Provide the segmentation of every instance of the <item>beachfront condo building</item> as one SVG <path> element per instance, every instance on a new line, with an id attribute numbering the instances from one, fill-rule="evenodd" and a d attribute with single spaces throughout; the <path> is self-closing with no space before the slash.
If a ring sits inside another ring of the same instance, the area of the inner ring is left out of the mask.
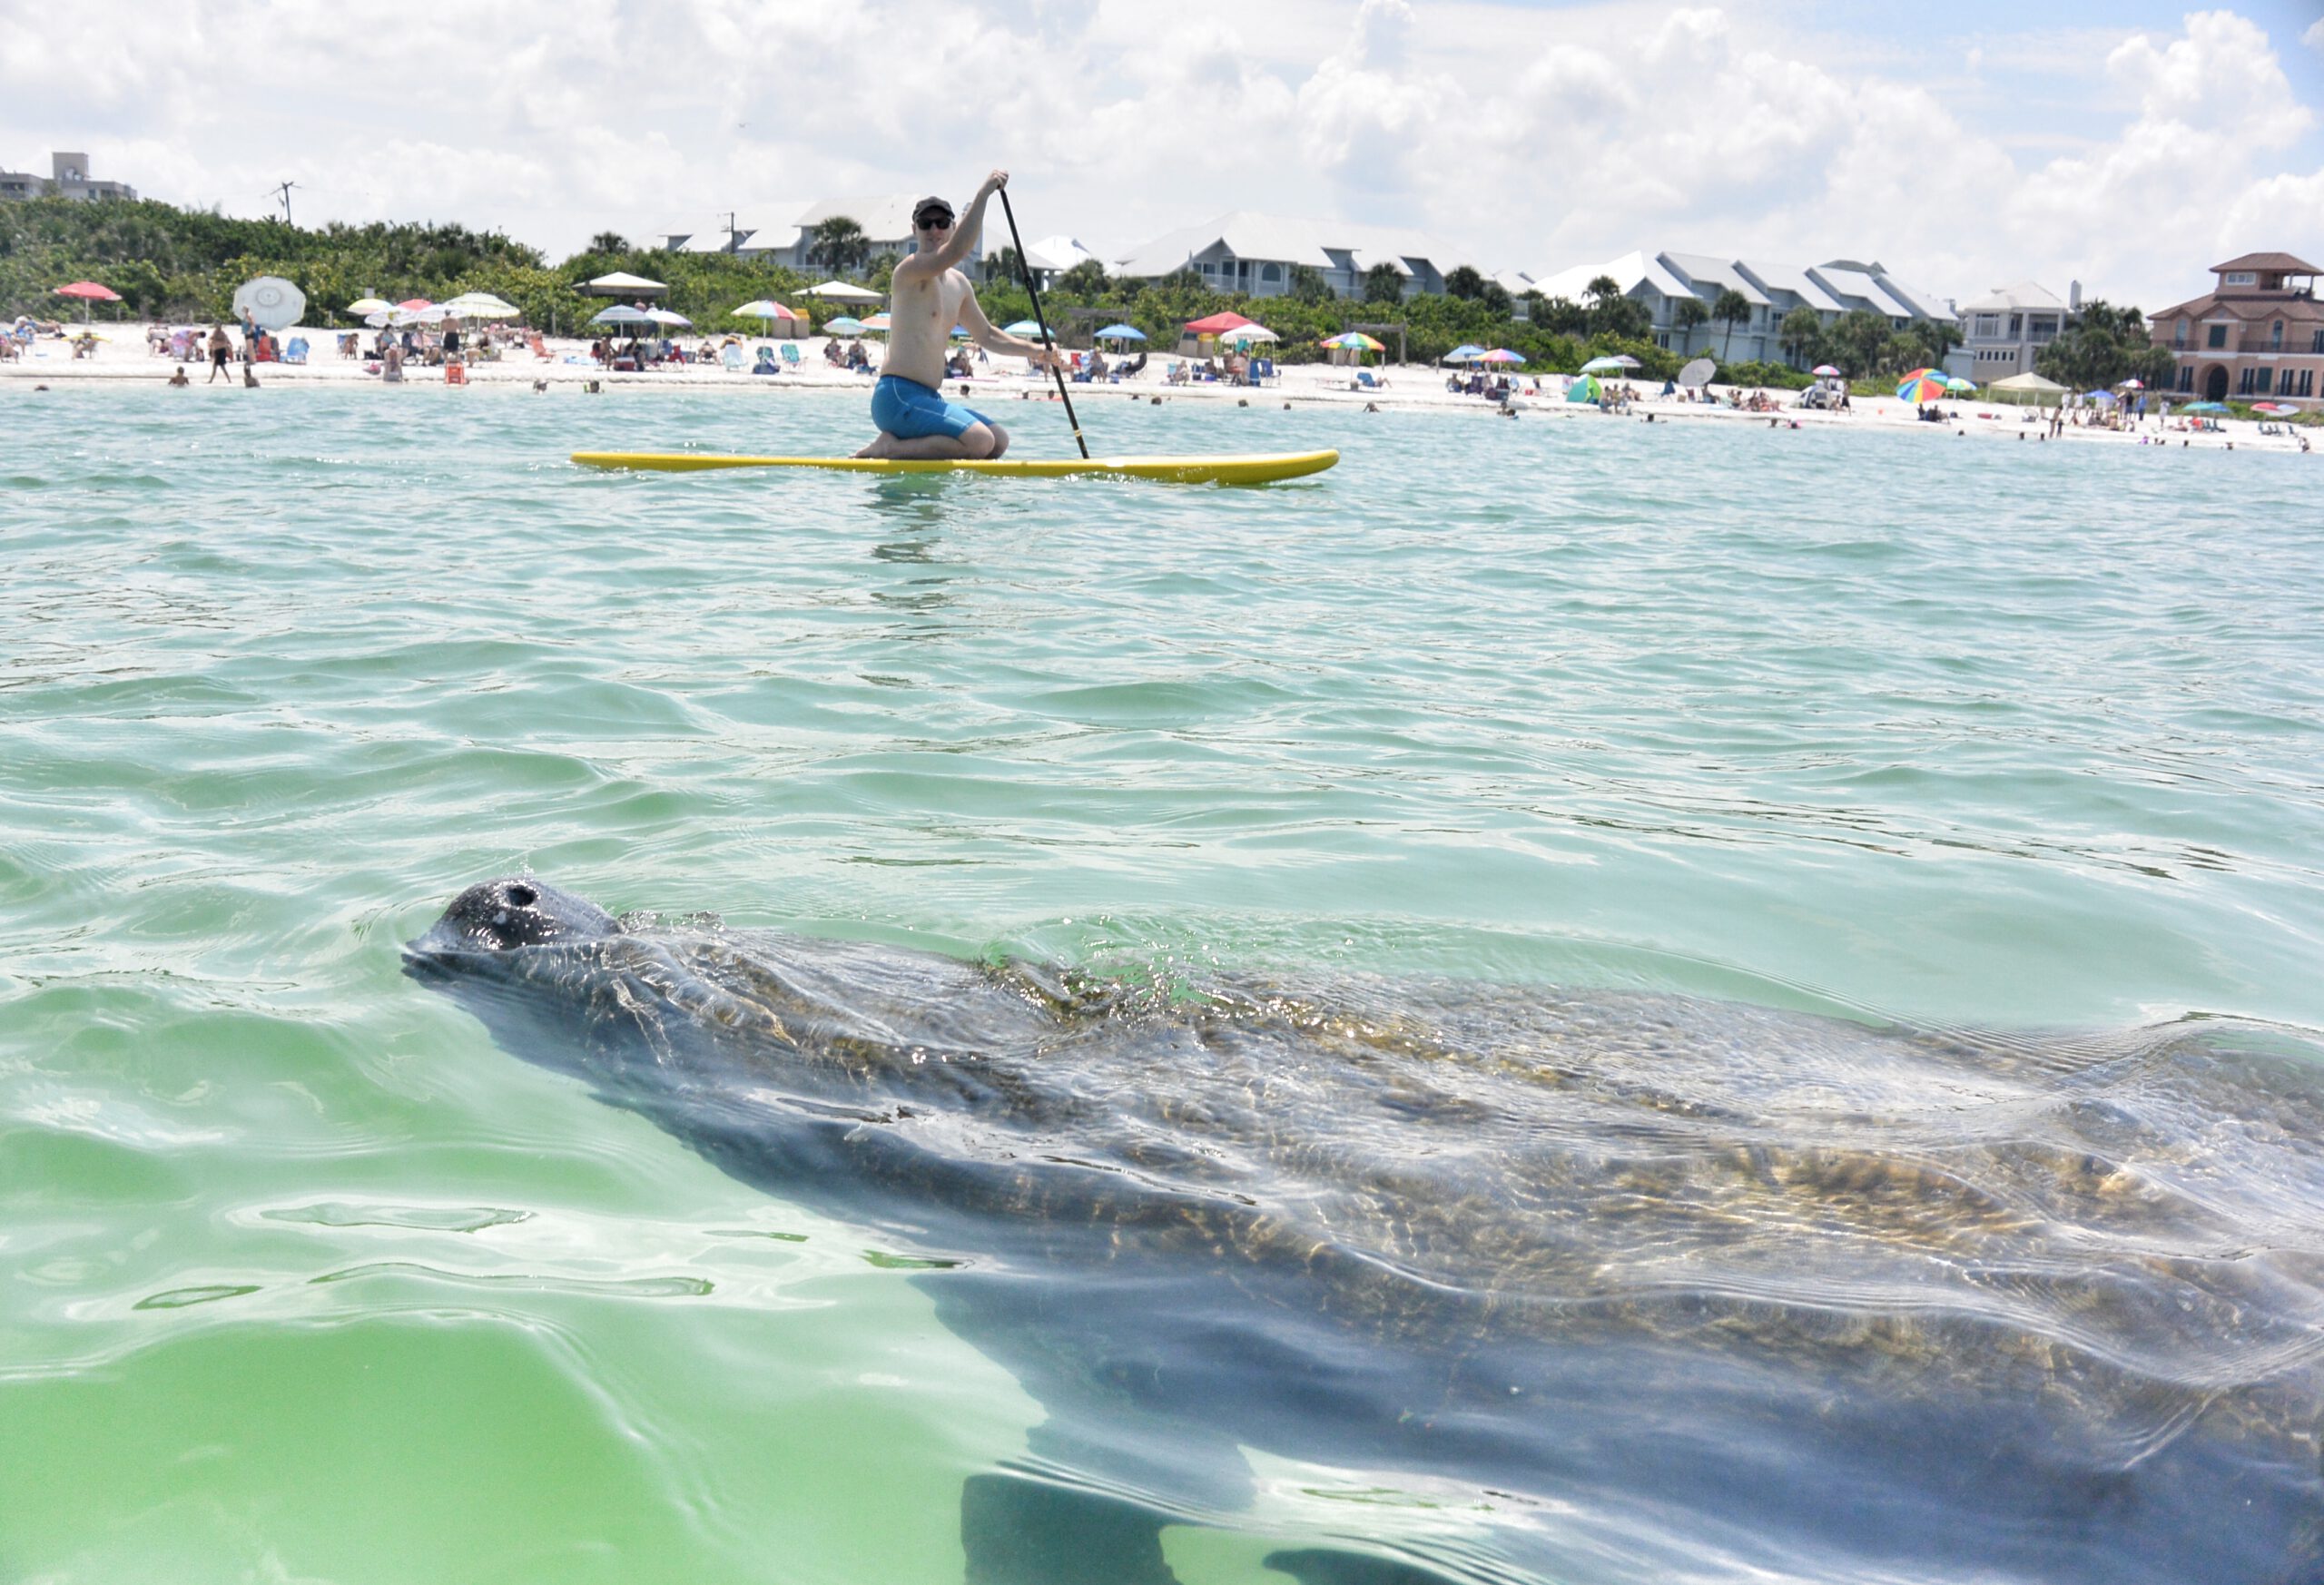
<path id="1" fill-rule="evenodd" d="M 2036 356 L 2072 323 L 2081 309 L 2081 283 L 2071 281 L 2067 300 L 2062 300 L 2037 283 L 2028 281 L 1994 289 L 1985 295 L 1958 306 L 1965 344 L 1973 367 L 1967 377 L 1980 384 L 2034 371 Z"/>
<path id="2" fill-rule="evenodd" d="M 1618 291 L 1644 303 L 1650 314 L 1654 343 L 1684 356 L 1708 355 L 1724 361 L 1788 361 L 1779 336 L 1782 322 L 1795 309 L 1807 308 L 1825 328 L 1850 310 L 1864 310 L 1878 314 L 1898 330 L 1917 320 L 1957 322 L 1952 303 L 1900 281 L 1880 263 L 1841 259 L 1807 267 L 1663 251 L 1653 254 L 1634 251 L 1601 263 L 1577 265 L 1541 276 L 1532 285 L 1543 297 L 1586 304 L 1591 281 L 1610 277 Z M 1690 327 L 1679 325 L 1679 304 L 1691 298 L 1708 311 L 1731 289 L 1749 310 L 1733 322 L 1709 319 Z M 1945 359 L 1948 370 L 1966 373 L 1973 365 L 1958 349 Z"/>
<path id="3" fill-rule="evenodd" d="M 1150 281 L 1191 269 L 1207 287 L 1262 298 L 1290 292 L 1295 265 L 1316 270 L 1335 295 L 1360 298 L 1370 270 L 1385 263 L 1401 277 L 1403 295 L 1443 292 L 1446 274 L 1470 261 L 1466 252 L 1414 230 L 1276 216 L 1241 211 L 1165 233 L 1136 247 L 1114 261 L 1113 274 Z"/>
<path id="4" fill-rule="evenodd" d="M 133 188 L 122 182 L 92 179 L 88 155 L 75 152 L 52 152 L 52 174 L 44 179 L 34 173 L 0 171 L 0 200 L 29 199 L 51 194 L 76 200 L 112 198 L 134 200 L 137 195 Z"/>
<path id="5" fill-rule="evenodd" d="M 2153 340 L 2175 354 L 2175 392 L 2214 401 L 2262 399 L 2314 409 L 2324 396 L 2324 310 L 2313 294 L 2319 268 L 2285 252 L 2253 252 L 2211 267 L 2216 281 L 2211 292 L 2156 312 L 2148 321 Z"/>

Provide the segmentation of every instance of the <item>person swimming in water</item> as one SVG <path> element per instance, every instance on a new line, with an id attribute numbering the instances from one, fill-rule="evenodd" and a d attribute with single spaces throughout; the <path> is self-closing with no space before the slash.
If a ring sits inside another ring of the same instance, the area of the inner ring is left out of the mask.
<path id="1" fill-rule="evenodd" d="M 906 459 L 996 458 L 1009 443 L 1006 431 L 987 416 L 945 399 L 938 389 L 945 375 L 947 340 L 952 326 L 962 325 L 975 342 L 993 351 L 1024 357 L 1038 367 L 1059 367 L 1062 361 L 1057 351 L 999 330 L 985 319 L 967 276 L 959 269 L 981 230 L 986 203 L 1007 182 L 1007 172 L 995 171 L 986 179 L 958 223 L 950 202 L 935 195 L 920 200 L 912 212 L 915 251 L 897 264 L 891 275 L 890 347 L 872 398 L 872 416 L 881 433 L 857 457 Z"/>

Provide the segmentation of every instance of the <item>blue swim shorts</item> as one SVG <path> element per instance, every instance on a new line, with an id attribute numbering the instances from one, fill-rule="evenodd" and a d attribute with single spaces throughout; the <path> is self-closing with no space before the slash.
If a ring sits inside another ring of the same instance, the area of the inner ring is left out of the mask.
<path id="1" fill-rule="evenodd" d="M 877 382 L 872 399 L 871 417 L 879 429 L 901 440 L 940 435 L 957 439 L 974 423 L 992 423 L 987 416 L 945 399 L 936 389 L 900 376 L 881 376 Z"/>

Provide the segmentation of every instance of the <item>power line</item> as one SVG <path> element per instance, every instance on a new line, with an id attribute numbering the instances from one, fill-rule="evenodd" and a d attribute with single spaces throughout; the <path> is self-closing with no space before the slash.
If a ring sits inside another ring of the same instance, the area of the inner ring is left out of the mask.
<path id="1" fill-rule="evenodd" d="M 291 213 L 290 193 L 299 184 L 294 182 L 286 180 L 274 188 L 268 190 L 271 195 L 278 196 L 283 210 L 283 216 L 286 225 L 291 224 Z"/>

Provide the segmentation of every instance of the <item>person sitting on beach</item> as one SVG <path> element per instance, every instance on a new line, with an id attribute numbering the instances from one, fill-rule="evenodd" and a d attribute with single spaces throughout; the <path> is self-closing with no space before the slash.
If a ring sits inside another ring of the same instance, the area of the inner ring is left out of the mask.
<path id="1" fill-rule="evenodd" d="M 845 367 L 847 362 L 844 348 L 836 338 L 825 340 L 823 353 L 827 362 L 839 367 Z"/>
<path id="2" fill-rule="evenodd" d="M 754 375 L 772 375 L 779 372 L 779 367 L 772 346 L 763 345 L 757 349 L 755 360 L 751 372 Z"/>
<path id="3" fill-rule="evenodd" d="M 892 271 L 890 343 L 884 369 L 873 391 L 871 414 L 881 433 L 858 456 L 917 459 L 994 458 L 1005 453 L 1009 436 L 989 417 L 943 399 L 939 391 L 947 335 L 954 324 L 964 325 L 973 341 L 992 350 L 1025 358 L 1035 365 L 1061 369 L 1062 357 L 1052 349 L 1009 335 L 990 324 L 978 304 L 972 285 L 959 268 L 981 231 L 986 204 L 1009 179 L 998 169 L 984 181 L 958 225 L 950 202 L 936 195 L 921 199 L 912 209 L 915 250 Z"/>

